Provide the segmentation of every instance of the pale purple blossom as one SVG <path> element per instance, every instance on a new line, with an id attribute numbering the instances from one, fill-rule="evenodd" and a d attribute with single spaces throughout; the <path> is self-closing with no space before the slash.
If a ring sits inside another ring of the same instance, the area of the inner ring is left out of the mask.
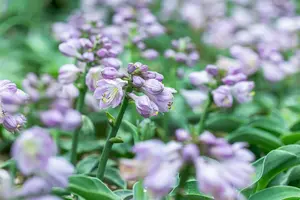
<path id="1" fill-rule="evenodd" d="M 121 102 L 125 94 L 123 87 L 128 83 L 118 78 L 114 80 L 104 79 L 103 79 L 97 82 L 97 87 L 94 93 L 94 97 L 98 100 L 99 100 L 99 108 L 102 109 L 106 109 L 110 107 L 114 108 L 118 106 Z"/>
<path id="2" fill-rule="evenodd" d="M 146 118 L 153 117 L 151 116 L 156 116 L 158 113 L 159 109 L 157 105 L 149 99 L 149 97 L 145 95 L 141 96 L 136 96 L 136 95 L 132 93 L 128 95 L 135 101 L 136 108 L 140 115 L 141 115 Z"/>
<path id="3" fill-rule="evenodd" d="M 236 100 L 240 103 L 245 103 L 251 101 L 253 97 L 253 93 L 252 91 L 255 85 L 254 82 L 250 81 L 243 81 L 234 85 L 232 89 L 232 92 Z"/>
<path id="4" fill-rule="evenodd" d="M 232 96 L 230 87 L 225 85 L 221 85 L 223 86 L 220 86 L 216 89 L 212 91 L 213 99 L 215 103 L 218 107 L 223 107 L 227 108 L 232 106 L 233 102 L 233 98 Z"/>
<path id="5" fill-rule="evenodd" d="M 35 172 L 43 169 L 47 166 L 49 158 L 55 155 L 57 151 L 56 146 L 49 134 L 46 130 L 39 127 L 34 127 L 24 131 L 17 139 L 13 145 L 12 150 L 12 157 L 17 161 L 17 165 L 21 172 L 25 175 L 29 175 L 35 173 Z"/>
<path id="6" fill-rule="evenodd" d="M 66 64 L 61 67 L 59 71 L 59 75 L 58 79 L 60 83 L 65 84 L 70 84 L 77 80 L 78 76 L 81 71 L 78 67 L 72 64 Z"/>

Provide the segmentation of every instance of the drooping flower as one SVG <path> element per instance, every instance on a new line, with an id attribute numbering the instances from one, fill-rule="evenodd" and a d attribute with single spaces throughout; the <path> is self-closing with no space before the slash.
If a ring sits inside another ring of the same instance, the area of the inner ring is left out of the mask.
<path id="1" fill-rule="evenodd" d="M 223 85 L 212 91 L 213 98 L 215 103 L 218 107 L 231 107 L 233 103 L 233 98 L 232 96 L 230 87 L 225 85 Z"/>
<path id="2" fill-rule="evenodd" d="M 105 79 L 99 80 L 97 83 L 97 87 L 94 93 L 94 97 L 98 100 L 99 100 L 99 108 L 102 109 L 106 109 L 110 107 L 114 108 L 118 106 L 121 102 L 125 94 L 123 90 L 123 88 L 127 83 L 127 82 L 122 80 L 118 78 L 114 80 Z"/>
<path id="3" fill-rule="evenodd" d="M 145 91 L 146 94 L 150 99 L 152 101 L 158 106 L 160 112 L 168 112 L 171 108 L 173 104 L 173 100 L 174 98 L 173 94 L 177 92 L 175 89 L 167 87 L 164 87 L 163 91 L 161 93 L 154 95 L 150 93 Z"/>
<path id="4" fill-rule="evenodd" d="M 12 150 L 12 157 L 17 161 L 17 165 L 21 172 L 25 175 L 29 175 L 34 173 L 45 168 L 48 163 L 48 159 L 56 154 L 57 149 L 55 144 L 49 134 L 46 130 L 39 127 L 34 127 L 27 130 L 22 133 L 17 139 L 13 145 Z"/>
<path id="5" fill-rule="evenodd" d="M 234 85 L 232 89 L 232 92 L 236 100 L 240 103 L 245 103 L 251 101 L 253 97 L 253 93 L 252 91 L 254 87 L 254 82 L 250 81 L 242 81 L 244 82 L 240 82 Z"/>
<path id="6" fill-rule="evenodd" d="M 136 108 L 140 115 L 141 115 L 146 118 L 152 117 L 157 115 L 159 110 L 156 104 L 150 100 L 148 96 L 145 95 L 141 96 L 136 96 L 136 95 L 132 93 L 128 95 L 135 101 Z"/>

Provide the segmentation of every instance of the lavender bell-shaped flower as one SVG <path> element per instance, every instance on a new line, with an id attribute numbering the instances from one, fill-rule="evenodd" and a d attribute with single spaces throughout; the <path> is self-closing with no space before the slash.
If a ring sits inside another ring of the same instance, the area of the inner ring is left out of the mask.
<path id="1" fill-rule="evenodd" d="M 146 93 L 153 94 L 151 95 L 156 95 L 162 93 L 162 92 L 164 89 L 164 85 L 159 81 L 155 79 L 149 79 L 147 80 L 146 80 L 143 87 L 142 88 L 145 92 Z"/>
<path id="2" fill-rule="evenodd" d="M 48 163 L 48 159 L 56 154 L 57 149 L 55 144 L 47 131 L 39 127 L 34 127 L 27 130 L 22 133 L 17 139 L 13 145 L 12 150 L 12 157 L 17 161 L 17 165 L 21 172 L 25 175 L 29 175 L 34 173 L 45 168 Z"/>
<path id="3" fill-rule="evenodd" d="M 65 120 L 63 114 L 59 111 L 55 109 L 51 109 L 53 110 L 49 110 L 41 113 L 40 116 L 41 120 L 43 123 L 44 124 L 48 127 L 56 127 L 58 126 Z"/>
<path id="4" fill-rule="evenodd" d="M 232 106 L 233 102 L 233 98 L 232 96 L 230 87 L 225 85 L 221 85 L 223 86 L 220 86 L 216 89 L 212 91 L 213 99 L 215 103 L 218 107 L 223 107 L 227 108 Z"/>
<path id="5" fill-rule="evenodd" d="M 90 91 L 94 92 L 97 86 L 97 82 L 102 78 L 102 76 L 101 72 L 103 68 L 101 67 L 94 67 L 90 68 L 86 77 L 86 84 L 88 87 Z"/>
<path id="6" fill-rule="evenodd" d="M 102 109 L 106 109 L 110 107 L 114 108 L 118 106 L 121 102 L 125 94 L 124 90 L 123 92 L 123 87 L 128 83 L 118 78 L 114 80 L 104 79 L 103 79 L 97 82 L 97 87 L 94 93 L 94 97 L 98 100 L 99 100 L 99 108 Z"/>
<path id="7" fill-rule="evenodd" d="M 145 95 L 141 96 L 136 96 L 136 95 L 132 93 L 128 95 L 135 101 L 137 111 L 144 117 L 147 118 L 157 115 L 159 110 L 156 104 L 150 100 L 148 96 Z"/>
<path id="8" fill-rule="evenodd" d="M 191 138 L 190 133 L 183 129 L 177 129 L 175 134 L 176 136 L 176 140 L 182 142 L 190 140 Z"/>
<path id="9" fill-rule="evenodd" d="M 69 40 L 60 44 L 59 47 L 60 52 L 61 52 L 66 56 L 70 57 L 74 57 L 78 59 L 82 59 L 83 58 L 79 51 L 81 49 L 81 45 L 78 39 L 69 39 Z"/>
<path id="10" fill-rule="evenodd" d="M 251 81 L 242 81 L 244 82 L 240 82 L 234 85 L 232 89 L 232 92 L 234 96 L 239 103 L 245 103 L 251 101 L 253 97 L 253 95 L 252 91 L 255 85 L 255 83 Z"/>
<path id="11" fill-rule="evenodd" d="M 200 71 L 202 72 L 193 72 L 189 75 L 189 79 L 192 85 L 196 86 L 197 87 L 207 84 L 208 84 L 213 81 L 212 77 L 209 73 L 205 71 Z"/>
<path id="12" fill-rule="evenodd" d="M 105 79 L 116 79 L 118 75 L 118 72 L 116 68 L 112 67 L 105 67 L 101 72 L 102 77 Z"/>
<path id="13" fill-rule="evenodd" d="M 64 114 L 64 119 L 61 124 L 61 127 L 63 130 L 70 131 L 76 130 L 80 126 L 82 122 L 82 118 L 80 113 L 76 110 L 70 109 L 65 113 Z"/>
<path id="14" fill-rule="evenodd" d="M 27 121 L 24 115 L 19 114 L 14 116 L 10 115 L 5 117 L 3 123 L 4 128 L 9 131 L 12 132 L 18 131 L 25 125 Z"/>
<path id="15" fill-rule="evenodd" d="M 72 64 L 67 64 L 65 65 L 64 65 L 60 68 L 59 73 L 58 79 L 60 83 L 65 84 L 70 84 L 74 82 L 78 78 L 78 74 L 79 74 L 81 70 L 76 66 Z"/>

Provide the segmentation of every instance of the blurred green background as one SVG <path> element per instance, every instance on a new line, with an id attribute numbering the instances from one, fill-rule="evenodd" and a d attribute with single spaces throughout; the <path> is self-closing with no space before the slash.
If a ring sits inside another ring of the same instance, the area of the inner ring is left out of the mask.
<path id="1" fill-rule="evenodd" d="M 68 62 L 68 59 L 63 56 L 59 53 L 57 48 L 58 44 L 51 34 L 51 26 L 53 22 L 62 21 L 71 13 L 73 9 L 79 6 L 79 0 L 0 0 L 0 79 L 9 79 L 19 84 L 26 73 L 31 72 L 56 74 L 60 66 Z"/>

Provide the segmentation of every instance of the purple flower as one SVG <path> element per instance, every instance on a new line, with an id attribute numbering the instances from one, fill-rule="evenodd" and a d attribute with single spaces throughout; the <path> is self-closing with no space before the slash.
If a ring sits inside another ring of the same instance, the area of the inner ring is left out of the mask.
<path id="1" fill-rule="evenodd" d="M 121 175 L 127 180 L 132 180 L 140 178 L 144 178 L 144 186 L 156 197 L 161 197 L 165 195 L 175 186 L 176 182 L 176 175 L 180 169 L 183 163 L 180 154 L 181 144 L 175 142 L 171 142 L 165 145 L 161 141 L 155 140 L 151 140 L 139 143 L 134 146 L 133 150 L 136 154 L 135 160 L 121 160 Z M 157 180 L 161 180 L 158 183 Z"/>
<path id="2" fill-rule="evenodd" d="M 4 92 L 6 92 L 15 93 L 17 90 L 16 84 L 8 80 L 0 80 L 0 94 Z"/>
<path id="3" fill-rule="evenodd" d="M 128 72 L 129 74 L 133 74 L 135 73 L 137 74 L 143 72 L 147 72 L 148 70 L 148 66 L 146 65 L 141 64 L 143 63 L 137 62 L 135 63 L 129 63 L 128 66 Z"/>
<path id="4" fill-rule="evenodd" d="M 233 85 L 239 82 L 247 80 L 247 76 L 245 74 L 241 73 L 236 73 L 238 74 L 230 74 L 223 78 L 222 81 L 224 84 L 229 85 Z"/>
<path id="5" fill-rule="evenodd" d="M 196 86 L 197 87 L 207 84 L 211 83 L 213 81 L 212 76 L 205 71 L 200 71 L 202 72 L 193 72 L 189 75 L 189 79 L 192 85 Z"/>
<path id="6" fill-rule="evenodd" d="M 63 115 L 59 110 L 53 109 L 51 110 L 50 110 L 43 112 L 40 114 L 41 120 L 46 126 L 51 127 L 56 127 L 60 125 L 65 119 Z"/>
<path id="7" fill-rule="evenodd" d="M 57 95 L 61 98 L 70 99 L 74 99 L 79 96 L 79 91 L 77 87 L 73 84 L 69 84 L 67 85 L 62 85 L 60 89 L 61 90 L 59 94 Z"/>
<path id="8" fill-rule="evenodd" d="M 116 68 L 110 67 L 105 67 L 101 72 L 103 78 L 108 79 L 113 79 L 117 78 L 118 74 L 118 72 Z"/>
<path id="9" fill-rule="evenodd" d="M 239 103 L 244 103 L 248 102 L 252 100 L 253 95 L 252 91 L 255 85 L 254 82 L 250 81 L 242 81 L 244 82 L 240 82 L 234 85 L 232 89 L 232 93 Z"/>
<path id="10" fill-rule="evenodd" d="M 23 126 L 24 128 L 24 126 L 27 121 L 25 117 L 23 115 L 19 114 L 19 115 L 12 116 L 12 115 L 7 116 L 4 118 L 3 125 L 5 129 L 11 132 L 19 131 Z"/>
<path id="11" fill-rule="evenodd" d="M 280 69 L 278 65 L 277 65 L 267 61 L 262 63 L 262 66 L 264 77 L 268 80 L 272 82 L 277 82 L 283 80 L 286 76 L 286 74 Z"/>
<path id="12" fill-rule="evenodd" d="M 68 185 L 68 179 L 75 171 L 75 170 L 72 164 L 67 161 L 66 159 L 59 157 L 50 157 L 49 160 L 44 172 L 43 172 L 39 175 L 44 178 L 48 183 L 52 187 L 57 187 L 66 188 Z"/>
<path id="13" fill-rule="evenodd" d="M 121 102 L 124 96 L 124 94 L 123 87 L 128 83 L 118 78 L 114 80 L 104 79 L 103 79 L 97 82 L 97 87 L 94 93 L 94 97 L 98 100 L 99 100 L 99 108 L 101 109 L 105 109 L 110 107 L 114 108 L 118 106 Z"/>
<path id="14" fill-rule="evenodd" d="M 152 49 L 148 49 L 143 52 L 142 53 L 142 57 L 149 60 L 153 60 L 156 59 L 159 55 L 159 54 L 156 50 Z"/>
<path id="15" fill-rule="evenodd" d="M 232 106 L 233 100 L 233 98 L 231 94 L 231 90 L 229 86 L 223 85 L 221 86 L 220 86 L 216 89 L 212 91 L 213 98 L 215 103 L 218 107 L 223 107 L 227 108 Z"/>
<path id="16" fill-rule="evenodd" d="M 57 150 L 55 144 L 50 136 L 48 132 L 41 128 L 37 127 L 32 128 L 27 130 L 22 133 L 17 139 L 13 145 L 12 150 L 12 157 L 17 161 L 17 165 L 21 172 L 25 175 L 29 175 L 34 173 L 43 169 L 47 166 L 49 158 L 55 155 Z"/>
<path id="17" fill-rule="evenodd" d="M 193 161 L 191 162 L 195 162 L 199 156 L 200 154 L 199 150 L 197 145 L 193 144 L 187 144 L 187 145 L 183 147 L 182 152 L 183 159 L 188 162 Z"/>
<path id="18" fill-rule="evenodd" d="M 158 110 L 159 110 L 156 104 L 150 100 L 148 96 L 145 95 L 141 96 L 136 96 L 136 95 L 132 93 L 128 95 L 135 101 L 137 111 L 144 117 L 147 118 L 154 116 L 156 116 L 158 114 Z"/>
<path id="19" fill-rule="evenodd" d="M 0 180 L 1 178 L 0 187 L 0 198 L 6 200 L 12 197 L 13 195 L 12 179 L 7 171 L 6 171 L 2 169 L 0 169 Z"/>
<path id="20" fill-rule="evenodd" d="M 25 182 L 20 190 L 15 193 L 17 193 L 16 196 L 21 197 L 25 197 L 40 196 L 48 194 L 51 192 L 51 185 L 48 184 L 47 181 L 40 177 L 36 176 L 33 177 L 29 179 Z"/>
<path id="21" fill-rule="evenodd" d="M 100 67 L 94 67 L 90 68 L 86 77 L 86 84 L 88 87 L 90 91 L 94 92 L 97 86 L 97 82 L 102 78 L 102 73 L 101 75 L 102 68 Z"/>
<path id="22" fill-rule="evenodd" d="M 110 57 L 111 58 L 106 58 L 102 60 L 102 64 L 106 67 L 112 67 L 118 69 L 122 66 L 122 63 L 119 59 Z"/>
<path id="23" fill-rule="evenodd" d="M 202 105 L 207 99 L 208 98 L 208 94 L 207 91 L 203 90 L 181 90 L 181 94 L 189 106 L 193 109 L 195 109 Z"/>
<path id="24" fill-rule="evenodd" d="M 211 75 L 212 76 L 217 76 L 219 72 L 219 68 L 217 66 L 213 65 L 207 65 L 205 69 L 207 73 Z"/>
<path id="25" fill-rule="evenodd" d="M 60 83 L 65 84 L 70 84 L 77 80 L 78 75 L 81 70 L 79 68 L 72 64 L 66 64 L 61 67 L 59 71 L 59 75 L 58 79 Z"/>
<path id="26" fill-rule="evenodd" d="M 147 80 L 146 80 L 144 84 L 143 89 L 145 92 L 146 93 L 152 94 L 155 95 L 160 94 L 164 89 L 164 85 L 159 81 L 155 79 L 149 79 Z"/>
<path id="27" fill-rule="evenodd" d="M 176 90 L 172 88 L 164 87 L 163 91 L 161 93 L 154 95 L 150 93 L 146 92 L 146 94 L 150 99 L 152 101 L 158 106 L 160 112 L 167 112 L 171 109 L 173 102 L 174 98 L 173 93 L 174 93 L 178 92 Z"/>
<path id="28" fill-rule="evenodd" d="M 142 77 L 138 76 L 133 76 L 132 79 L 132 83 L 135 87 L 139 88 L 143 86 L 145 83 L 145 81 Z"/>
<path id="29" fill-rule="evenodd" d="M 59 45 L 59 50 L 65 55 L 69 57 L 74 57 L 80 59 L 82 59 L 82 56 L 79 51 L 81 49 L 81 45 L 78 39 L 69 39 L 68 41 L 64 42 Z"/>
<path id="30" fill-rule="evenodd" d="M 176 139 L 181 142 L 187 141 L 191 139 L 191 137 L 189 133 L 190 132 L 185 131 L 187 130 L 181 129 L 177 129 L 175 135 L 176 135 Z"/>
<path id="31" fill-rule="evenodd" d="M 64 115 L 64 119 L 61 124 L 61 128 L 64 130 L 71 131 L 75 130 L 79 127 L 80 127 L 82 120 L 81 114 L 76 110 L 70 109 Z"/>

